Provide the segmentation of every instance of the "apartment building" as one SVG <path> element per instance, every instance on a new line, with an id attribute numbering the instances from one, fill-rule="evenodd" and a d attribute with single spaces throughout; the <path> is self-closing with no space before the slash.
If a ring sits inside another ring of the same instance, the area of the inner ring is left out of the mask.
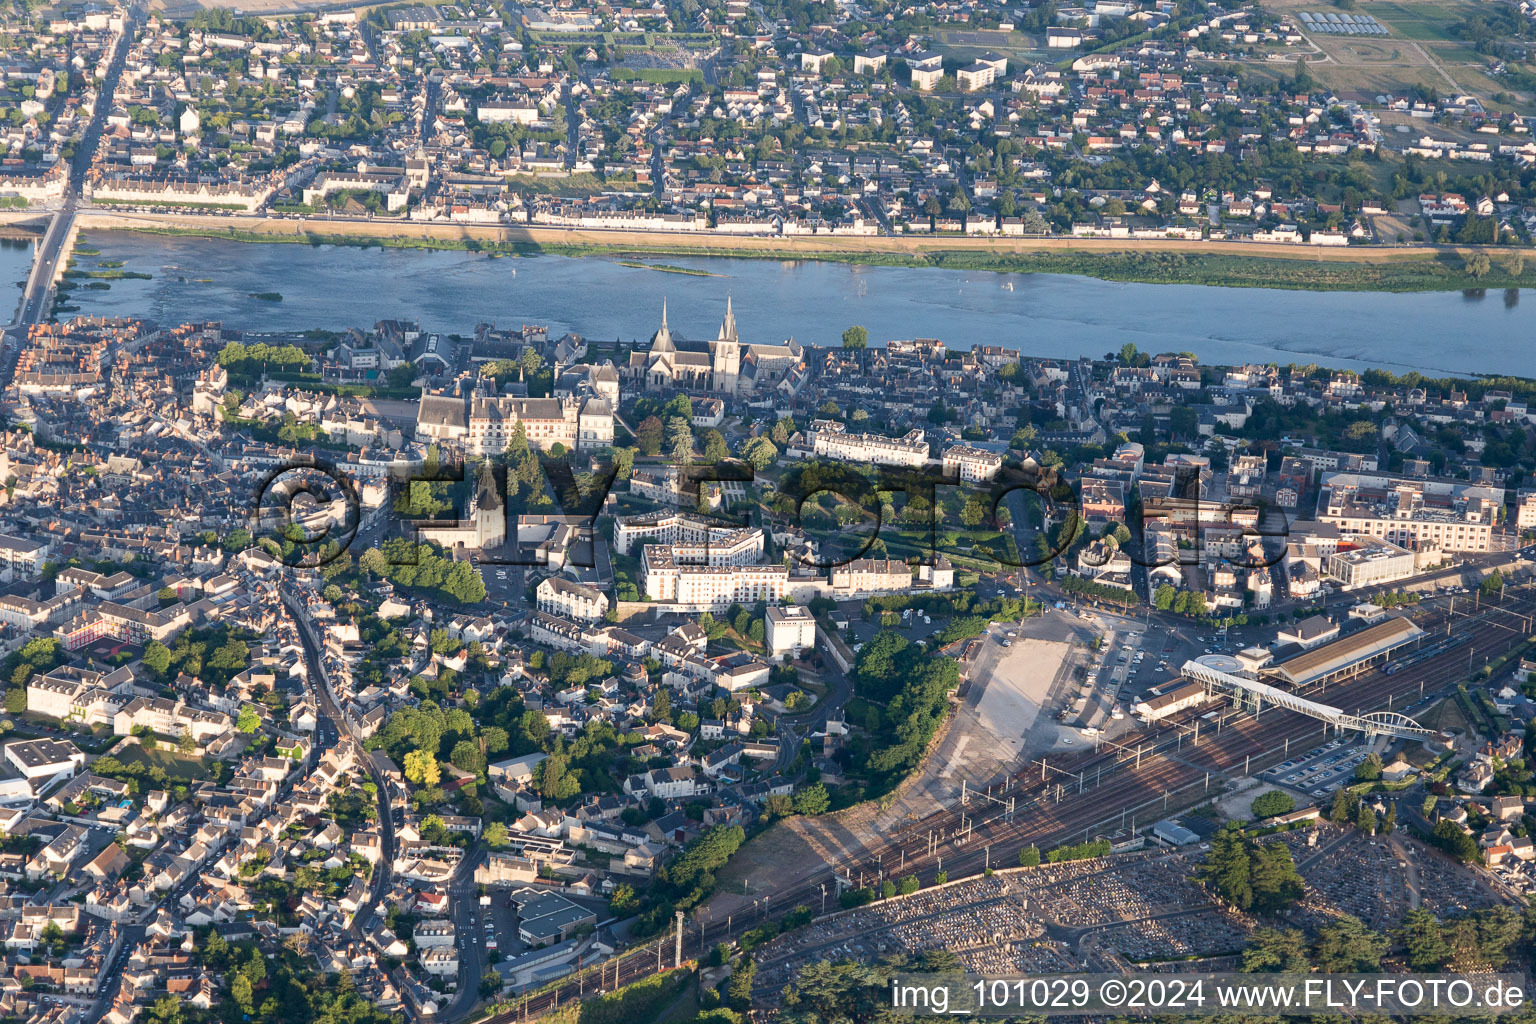
<path id="1" fill-rule="evenodd" d="M 765 639 L 769 656 L 776 659 L 799 655 L 814 648 L 816 637 L 816 622 L 814 616 L 807 608 L 793 605 L 786 607 L 768 607 L 765 618 Z"/>
<path id="2" fill-rule="evenodd" d="M 607 596 L 597 589 L 579 584 L 562 577 L 548 577 L 539 583 L 535 591 L 537 606 L 540 611 L 553 615 L 582 622 L 598 622 L 605 616 L 610 606 Z"/>
<path id="3" fill-rule="evenodd" d="M 1503 489 L 1450 484 L 1431 489 L 1425 482 L 1396 479 L 1377 481 L 1349 474 L 1337 474 L 1325 479 L 1319 502 L 1318 521 L 1337 525 L 1342 532 L 1380 539 L 1405 548 L 1430 543 L 1447 552 L 1477 552 L 1490 550 L 1493 526 L 1503 502 Z"/>
<path id="4" fill-rule="evenodd" d="M 844 424 L 834 421 L 816 420 L 808 430 L 801 447 L 809 450 L 812 454 L 835 460 L 914 468 L 926 465 L 929 460 L 929 449 L 923 430 L 913 429 L 899 439 L 873 434 L 849 433 Z"/>
<path id="5" fill-rule="evenodd" d="M 1384 584 L 1411 577 L 1418 570 L 1418 560 L 1414 551 L 1382 539 L 1360 536 L 1351 536 L 1327 559 L 1328 575 L 1339 581 L 1345 590 Z"/>
<path id="6" fill-rule="evenodd" d="M 686 512 L 664 512 L 615 518 L 613 544 L 619 554 L 632 555 L 642 544 L 664 545 L 678 549 L 678 561 L 709 565 L 750 563 L 760 559 L 764 551 L 764 538 L 762 530 L 745 530 Z"/>
<path id="7" fill-rule="evenodd" d="M 996 477 L 1003 464 L 1002 455 L 966 445 L 956 445 L 944 450 L 941 459 L 941 466 L 945 476 L 955 475 L 964 483 L 988 483 Z"/>

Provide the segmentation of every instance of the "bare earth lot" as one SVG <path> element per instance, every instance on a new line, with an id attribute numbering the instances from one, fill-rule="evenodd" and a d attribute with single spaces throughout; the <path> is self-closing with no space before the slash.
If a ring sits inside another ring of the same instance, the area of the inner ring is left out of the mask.
<path id="1" fill-rule="evenodd" d="M 865 850 L 865 837 L 884 835 L 959 800 L 962 778 L 975 790 L 1002 774 L 1014 770 L 1036 750 L 1053 747 L 1061 728 L 1051 717 L 1039 714 L 1043 705 L 1067 691 L 1070 682 L 1072 640 L 1088 635 L 1079 621 L 1060 613 L 1051 613 L 1017 629 L 1021 635 L 1006 649 L 995 639 L 1002 632 L 995 629 L 969 672 L 971 681 L 963 703 L 937 740 L 921 771 L 883 808 L 869 802 L 834 815 L 786 820 L 750 842 L 719 874 L 720 885 L 709 906 L 713 918 L 750 911 L 757 895 L 801 879 L 827 862 L 856 858 Z"/>

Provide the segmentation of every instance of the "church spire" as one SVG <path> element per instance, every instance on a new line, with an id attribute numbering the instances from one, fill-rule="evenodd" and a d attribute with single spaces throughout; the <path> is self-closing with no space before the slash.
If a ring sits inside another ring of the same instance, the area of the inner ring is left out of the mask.
<path id="1" fill-rule="evenodd" d="M 667 304 L 664 296 L 662 314 L 660 327 L 652 337 L 650 348 L 651 352 L 667 352 L 676 351 L 670 332 L 667 321 Z"/>
<path id="2" fill-rule="evenodd" d="M 732 305 L 732 297 L 728 292 L 727 305 L 725 317 L 720 330 L 719 340 L 723 341 L 734 342 L 738 341 L 738 333 Z"/>
<path id="3" fill-rule="evenodd" d="M 488 511 L 499 510 L 502 506 L 501 490 L 498 486 L 491 460 L 487 459 L 482 462 L 477 481 L 476 500 L 477 509 Z"/>

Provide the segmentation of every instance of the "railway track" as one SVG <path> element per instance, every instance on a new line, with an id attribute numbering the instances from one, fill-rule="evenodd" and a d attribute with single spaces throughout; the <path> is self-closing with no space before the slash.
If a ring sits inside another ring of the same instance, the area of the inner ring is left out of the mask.
<path id="1" fill-rule="evenodd" d="M 915 874 L 928 885 L 942 869 L 952 878 L 981 872 L 984 866 L 1012 866 L 1025 845 L 1049 846 L 1088 837 L 1123 820 L 1139 821 L 1195 787 L 1205 790 L 1227 773 L 1261 769 L 1284 758 L 1291 745 L 1314 745 L 1328 734 L 1329 725 L 1274 706 L 1256 715 L 1228 708 L 1207 721 L 1208 708 L 1199 708 L 1114 743 L 1033 763 L 972 797 L 976 804 L 943 810 L 903 828 L 855 863 L 823 866 L 800 884 L 762 899 L 752 910 L 721 921 L 706 917 L 684 927 L 682 959 L 695 960 L 716 944 L 803 906 L 817 911 L 835 896 L 837 875 L 858 884 L 877 884 L 882 877 Z M 1377 667 L 1342 681 L 1297 689 L 1299 694 L 1348 710 L 1398 709 L 1422 696 L 1434 697 L 1470 676 L 1480 656 L 1491 661 L 1527 637 L 1536 611 L 1536 594 L 1528 586 L 1480 604 L 1474 614 L 1459 616 L 1438 610 L 1420 618 L 1428 646 L 1439 636 L 1467 635 L 1465 640 L 1390 674 Z M 674 934 L 614 956 L 551 989 L 514 999 L 512 1009 L 489 1017 L 489 1024 L 500 1024 L 535 1017 L 584 994 L 608 991 L 676 965 Z"/>

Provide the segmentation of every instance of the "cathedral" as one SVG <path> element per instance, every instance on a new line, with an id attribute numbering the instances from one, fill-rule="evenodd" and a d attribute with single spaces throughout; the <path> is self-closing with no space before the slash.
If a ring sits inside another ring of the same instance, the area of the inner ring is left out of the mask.
<path id="1" fill-rule="evenodd" d="M 780 374 L 801 361 L 802 347 L 792 339 L 782 344 L 741 344 L 730 298 L 715 341 L 693 342 L 673 334 L 668 324 L 666 306 L 664 301 L 660 327 L 651 338 L 648 350 L 632 352 L 625 373 L 648 389 L 676 388 L 687 391 L 734 395 L 751 391 L 761 384 L 771 385 L 770 375 Z"/>

